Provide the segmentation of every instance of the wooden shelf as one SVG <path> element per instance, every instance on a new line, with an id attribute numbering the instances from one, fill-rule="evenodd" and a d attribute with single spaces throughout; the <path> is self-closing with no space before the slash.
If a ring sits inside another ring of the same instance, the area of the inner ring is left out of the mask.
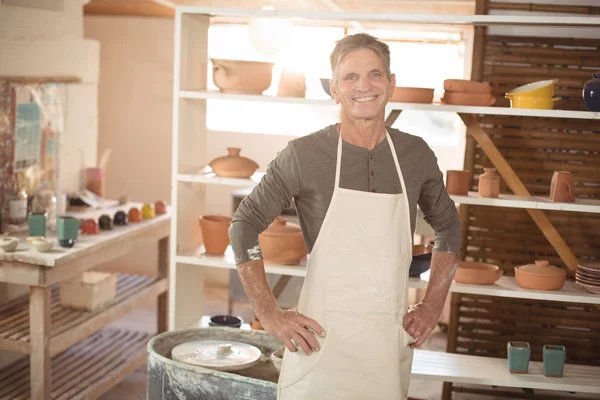
<path id="1" fill-rule="evenodd" d="M 146 333 L 132 332 L 107 328 L 93 335 L 69 349 L 53 357 L 51 361 L 52 381 L 51 399 L 56 400 L 66 400 L 88 398 L 97 398 L 145 363 L 147 356 L 146 344 L 153 335 Z M 25 357 L 0 371 L 0 398 L 23 399 L 30 399 L 30 378 L 29 357 Z"/>
<path id="2" fill-rule="evenodd" d="M 584 111 L 556 110 L 548 110 L 500 107 L 489 107 L 431 104 L 412 103 L 390 102 L 386 107 L 397 110 L 412 110 L 434 112 L 447 112 L 484 115 L 495 115 L 518 116 L 552 118 L 562 118 L 600 120 L 600 112 Z M 336 106 L 335 102 L 331 99 L 317 99 L 293 97 L 281 97 L 265 95 L 235 94 L 222 93 L 217 91 L 180 91 L 180 97 L 186 99 L 212 99 L 246 101 L 263 102 L 325 106 Z"/>
<path id="3" fill-rule="evenodd" d="M 387 23 L 397 23 L 457 25 L 507 25 L 511 26 L 519 25 L 581 26 L 600 26 L 600 17 L 592 16 L 548 16 L 526 15 L 459 15 L 437 14 L 412 14 L 390 13 L 331 12 L 297 11 L 249 9 L 219 8 L 212 8 L 188 6 L 176 8 L 176 13 L 187 14 L 201 14 L 213 16 L 232 17 L 276 17 L 290 19 L 298 19 L 344 21 L 367 21 Z"/>
<path id="4" fill-rule="evenodd" d="M 258 184 L 265 174 L 264 172 L 256 172 L 249 179 L 231 178 L 218 177 L 212 172 L 206 172 L 206 169 L 200 169 L 197 173 L 183 174 L 178 174 L 177 178 L 179 182 L 201 183 L 236 186 L 252 187 Z"/>
<path id="5" fill-rule="evenodd" d="M 50 354 L 57 354 L 101 329 L 106 325 L 126 315 L 139 305 L 167 291 L 168 287 L 168 280 L 151 277 L 121 274 L 118 278 L 117 291 L 114 302 L 105 308 L 92 312 L 60 307 L 58 285 L 53 287 L 51 293 L 51 325 Z M 30 353 L 29 301 L 27 295 L 3 305 L 0 309 L 0 349 Z"/>
<path id="6" fill-rule="evenodd" d="M 567 281 L 561 290 L 553 291 L 545 291 L 524 289 L 517 285 L 513 277 L 501 277 L 494 285 L 479 285 L 465 284 L 453 282 L 450 288 L 451 292 L 514 298 L 580 303 L 595 304 L 600 304 L 600 295 L 590 293 L 574 281 Z M 204 247 L 178 255 L 174 262 L 189 265 L 197 265 L 203 267 L 209 267 L 231 269 L 237 269 L 230 245 L 223 256 L 208 255 L 204 253 Z M 304 277 L 306 273 L 306 261 L 300 265 L 265 265 L 266 273 Z M 425 272 L 420 278 L 409 278 L 409 288 L 422 289 L 426 288 L 429 277 L 429 272 Z"/>
<path id="7" fill-rule="evenodd" d="M 577 199 L 575 203 L 556 203 L 551 201 L 548 197 L 534 196 L 521 196 L 501 194 L 499 198 L 488 198 L 480 197 L 477 192 L 469 192 L 469 196 L 462 196 L 452 195 L 450 196 L 456 203 L 474 205 L 517 208 L 577 212 L 596 213 L 600 213 L 600 200 L 595 200 Z"/>
<path id="8" fill-rule="evenodd" d="M 580 393 L 600 393 L 600 367 L 576 365 L 565 365 L 563 378 L 551 378 L 543 376 L 543 362 L 530 361 L 528 374 L 509 374 L 507 359 L 476 356 L 415 349 L 411 377 L 415 379 L 470 384 L 483 385 L 565 391 Z"/>

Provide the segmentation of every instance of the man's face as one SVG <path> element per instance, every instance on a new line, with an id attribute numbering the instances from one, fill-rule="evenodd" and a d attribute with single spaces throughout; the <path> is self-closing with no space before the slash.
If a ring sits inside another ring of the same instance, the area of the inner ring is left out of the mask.
<path id="1" fill-rule="evenodd" d="M 360 49 L 347 54 L 338 66 L 337 77 L 337 85 L 330 80 L 331 92 L 337 103 L 341 103 L 343 111 L 354 119 L 374 119 L 385 114 L 385 107 L 395 88 L 395 77 L 392 73 L 391 79 L 388 78 L 385 66 L 378 54 L 369 49 Z"/>

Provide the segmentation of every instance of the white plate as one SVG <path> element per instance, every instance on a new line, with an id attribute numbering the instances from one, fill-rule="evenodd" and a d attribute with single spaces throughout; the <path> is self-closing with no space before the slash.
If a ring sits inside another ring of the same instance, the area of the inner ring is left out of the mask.
<path id="1" fill-rule="evenodd" d="M 172 359 L 178 361 L 221 371 L 233 371 L 245 369 L 250 367 L 258 362 L 262 354 L 260 350 L 255 346 L 240 342 L 223 340 L 198 340 L 180 344 L 174 347 L 171 352 Z"/>

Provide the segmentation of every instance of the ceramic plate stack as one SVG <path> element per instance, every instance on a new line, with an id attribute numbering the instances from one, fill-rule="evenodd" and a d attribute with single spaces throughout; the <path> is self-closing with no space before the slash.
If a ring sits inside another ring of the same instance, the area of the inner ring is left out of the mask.
<path id="1" fill-rule="evenodd" d="M 579 265 L 576 274 L 576 281 L 587 290 L 591 293 L 600 294 L 600 263 L 598 264 L 587 264 Z"/>

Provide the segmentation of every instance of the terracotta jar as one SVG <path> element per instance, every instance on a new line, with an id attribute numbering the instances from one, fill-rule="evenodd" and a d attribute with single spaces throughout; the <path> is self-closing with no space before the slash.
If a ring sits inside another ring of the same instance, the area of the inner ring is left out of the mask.
<path id="1" fill-rule="evenodd" d="M 249 178 L 252 176 L 259 166 L 256 162 L 246 157 L 240 156 L 241 148 L 229 147 L 231 148 L 227 148 L 228 155 L 213 159 L 209 164 L 215 174 L 220 177 L 241 178 Z"/>
<path id="2" fill-rule="evenodd" d="M 448 170 L 446 176 L 446 182 L 447 192 L 452 195 L 461 195 L 465 196 L 468 195 L 469 183 L 469 178 L 470 176 L 469 171 L 453 170 Z"/>
<path id="3" fill-rule="evenodd" d="M 503 270 L 496 265 L 479 262 L 460 261 L 458 265 L 454 280 L 460 283 L 486 285 L 492 284 L 495 282 L 503 275 Z"/>
<path id="4" fill-rule="evenodd" d="M 534 264 L 531 264 L 515 267 L 515 279 L 518 285 L 524 288 L 538 290 L 557 290 L 562 288 L 566 279 L 567 271 L 558 267 L 550 265 L 548 261 L 542 260 L 536 260 Z"/>
<path id="5" fill-rule="evenodd" d="M 299 264 L 307 255 L 307 250 L 300 227 L 296 224 L 288 223 L 286 219 L 282 217 L 277 217 L 267 229 L 259 235 L 259 242 L 265 263 L 289 265 Z"/>
<path id="6" fill-rule="evenodd" d="M 226 249 L 230 242 L 229 239 L 228 231 L 231 221 L 230 217 L 214 215 L 207 215 L 199 217 L 199 222 L 201 229 L 206 254 L 221 255 L 225 253 Z"/>
<path id="7" fill-rule="evenodd" d="M 575 197 L 574 182 L 573 176 L 570 172 L 566 171 L 556 171 L 553 175 L 551 183 L 550 192 L 550 199 L 555 202 L 575 202 Z"/>
<path id="8" fill-rule="evenodd" d="M 497 198 L 499 196 L 500 188 L 500 176 L 496 172 L 496 168 L 484 168 L 484 174 L 480 175 L 479 179 L 478 188 L 478 192 L 481 197 L 493 198 Z"/>

